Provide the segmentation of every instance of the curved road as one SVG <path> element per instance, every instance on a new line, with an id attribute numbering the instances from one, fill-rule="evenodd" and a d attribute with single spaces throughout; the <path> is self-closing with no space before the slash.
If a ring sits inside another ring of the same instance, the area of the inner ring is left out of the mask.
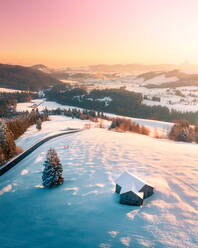
<path id="1" fill-rule="evenodd" d="M 29 148 L 19 155 L 4 165 L 0 167 L 0 176 L 1 176 L 6 172 L 16 165 L 17 164 L 23 159 L 26 157 L 40 146 L 50 140 L 59 136 L 70 134 L 82 131 L 82 129 L 70 129 L 70 130 L 57 134 L 50 136 L 47 137 L 41 140 L 37 143 Z"/>

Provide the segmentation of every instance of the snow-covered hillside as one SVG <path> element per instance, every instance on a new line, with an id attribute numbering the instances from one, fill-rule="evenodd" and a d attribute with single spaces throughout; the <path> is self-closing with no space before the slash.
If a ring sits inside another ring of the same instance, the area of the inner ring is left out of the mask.
<path id="1" fill-rule="evenodd" d="M 2 248 L 21 248 L 25 247 L 34 248 L 71 247 L 90 248 L 97 247 L 102 248 L 119 247 L 170 247 L 175 248 L 198 247 L 198 183 L 197 179 L 198 173 L 197 145 L 154 139 L 147 136 L 130 133 L 119 133 L 97 128 L 93 128 L 81 132 L 56 138 L 44 144 L 0 178 L 0 243 Z M 116 178 L 124 171 L 131 172 L 154 186 L 155 190 L 154 195 L 145 200 L 142 207 L 120 205 L 118 196 L 114 191 Z M 55 148 L 63 165 L 64 184 L 56 188 L 50 189 L 43 188 L 41 179 L 43 166 L 47 150 L 51 147 Z M 30 137 L 35 138 L 37 133 L 32 131 L 24 134 L 23 139 Z M 64 148 L 69 145 L 69 149 Z"/>
<path id="2" fill-rule="evenodd" d="M 27 149 L 38 142 L 40 140 L 48 136 L 55 135 L 53 134 L 59 133 L 68 129 L 69 128 L 78 128 L 83 129 L 87 123 L 91 126 L 96 126 L 98 125 L 88 120 L 84 120 L 72 119 L 68 117 L 62 116 L 51 116 L 49 117 L 50 121 L 46 121 L 42 123 L 42 128 L 39 132 L 35 125 L 30 126 L 25 133 L 16 140 L 16 145 L 20 147 L 24 150 Z"/>
<path id="3" fill-rule="evenodd" d="M 157 130 L 159 135 L 166 136 L 167 134 L 170 130 L 173 124 L 174 123 L 170 123 L 161 121 L 149 120 L 136 118 L 132 118 L 111 114 L 106 114 L 110 117 L 117 117 L 130 119 L 134 122 L 145 126 L 149 128 L 151 132 L 151 136 L 154 135 L 156 129 Z M 31 102 L 21 103 L 17 103 L 17 111 L 31 111 L 32 109 L 32 105 L 37 103 L 38 107 L 38 111 L 42 111 L 46 108 L 49 110 L 57 109 L 58 108 L 63 109 L 68 108 L 72 109 L 77 107 L 73 107 L 66 105 L 62 105 L 55 102 L 49 101 L 44 100 L 46 99 L 36 99 Z M 58 122 L 56 125 L 52 124 L 53 127 L 51 131 L 51 123 L 49 128 L 48 123 L 43 124 L 47 126 L 46 130 L 50 130 L 47 132 L 55 131 L 54 128 L 59 132 L 59 128 L 60 124 L 58 118 L 52 120 Z M 107 127 L 109 126 L 109 123 L 103 120 L 103 124 Z M 66 117 L 62 117 L 62 118 L 59 119 L 64 121 Z M 81 110 L 83 110 L 80 108 L 76 108 Z M 84 125 L 84 122 L 82 122 L 82 125 Z M 66 125 L 69 124 L 68 121 Z M 79 120 L 76 122 L 79 123 Z M 76 126 L 77 125 L 73 126 L 76 127 Z"/>

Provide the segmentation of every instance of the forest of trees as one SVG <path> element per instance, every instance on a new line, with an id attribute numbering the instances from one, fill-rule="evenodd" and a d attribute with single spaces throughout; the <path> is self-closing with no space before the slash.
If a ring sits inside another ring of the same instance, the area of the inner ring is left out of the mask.
<path id="1" fill-rule="evenodd" d="M 66 104 L 72 106 L 81 107 L 87 109 L 92 109 L 96 111 L 100 111 L 118 114 L 129 115 L 134 111 L 137 106 L 141 104 L 142 98 L 141 94 L 123 90 L 117 89 L 96 90 L 92 90 L 89 94 L 85 89 L 81 88 L 77 88 L 61 90 L 57 89 L 57 87 L 53 87 L 50 91 L 45 92 L 47 100 L 55 101 L 61 104 Z M 105 98 L 105 97 L 109 97 L 112 101 L 107 104 L 103 101 L 97 100 Z M 126 106 L 131 106 L 129 107 Z"/>
<path id="2" fill-rule="evenodd" d="M 149 106 L 142 103 L 142 94 L 128 91 L 126 90 L 118 89 L 93 90 L 88 93 L 86 89 L 80 88 L 62 88 L 54 87 L 49 90 L 45 92 L 47 100 L 53 101 L 71 106 L 81 107 L 87 109 L 104 112 L 116 114 L 131 117 L 142 118 L 149 119 L 158 120 L 171 122 L 175 120 L 181 120 L 186 119 L 192 124 L 198 123 L 198 112 L 181 112 L 174 110 L 170 111 L 167 107 L 157 106 Z M 112 100 L 107 103 L 99 100 L 108 96 Z"/>
<path id="3" fill-rule="evenodd" d="M 14 140 L 14 136 L 12 132 L 8 128 L 5 122 L 0 122 L 0 165 L 1 165 L 14 155 L 16 150 L 16 146 Z"/>
<path id="4" fill-rule="evenodd" d="M 8 117 L 12 116 L 16 114 L 16 109 L 17 103 L 24 102 L 29 102 L 33 99 L 37 97 L 37 94 L 29 92 L 16 92 L 14 93 L 0 92 L 0 117 Z"/>
<path id="5" fill-rule="evenodd" d="M 27 129 L 29 127 L 34 124 L 36 124 L 38 120 L 44 121 L 48 120 L 48 115 L 45 113 L 40 113 L 37 111 L 35 111 L 34 110 L 30 113 L 22 113 L 18 116 L 13 118 L 6 119 L 2 119 L 0 122 L 0 165 L 3 165 L 9 159 L 13 157 L 16 153 L 16 146 L 14 141 L 24 133 Z"/>

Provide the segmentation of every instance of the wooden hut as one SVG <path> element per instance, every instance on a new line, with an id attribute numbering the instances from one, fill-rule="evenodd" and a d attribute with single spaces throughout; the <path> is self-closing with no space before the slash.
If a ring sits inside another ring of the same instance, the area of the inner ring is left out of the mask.
<path id="1" fill-rule="evenodd" d="M 141 179 L 134 175 L 127 172 L 124 172 L 116 181 L 116 187 L 115 192 L 119 193 L 120 195 L 120 203 L 123 204 L 134 205 L 138 205 L 138 206 L 143 204 L 143 200 L 153 194 L 153 187 Z"/>

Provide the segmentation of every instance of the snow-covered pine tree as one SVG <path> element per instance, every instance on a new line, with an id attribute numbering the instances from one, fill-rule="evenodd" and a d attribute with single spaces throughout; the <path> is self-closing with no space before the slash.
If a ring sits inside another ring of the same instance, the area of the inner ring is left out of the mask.
<path id="1" fill-rule="evenodd" d="M 6 123 L 4 121 L 0 121 L 0 144 L 2 156 L 0 156 L 6 161 L 14 155 L 16 150 L 16 146 L 14 140 L 14 136 L 12 132 L 8 129 Z"/>
<path id="2" fill-rule="evenodd" d="M 46 160 L 44 163 L 44 168 L 42 176 L 43 185 L 46 187 L 51 187 L 55 185 L 61 184 L 64 182 L 64 178 L 62 177 L 62 173 L 63 169 L 57 154 L 55 150 L 52 148 L 51 147 L 48 151 L 47 155 Z"/>

